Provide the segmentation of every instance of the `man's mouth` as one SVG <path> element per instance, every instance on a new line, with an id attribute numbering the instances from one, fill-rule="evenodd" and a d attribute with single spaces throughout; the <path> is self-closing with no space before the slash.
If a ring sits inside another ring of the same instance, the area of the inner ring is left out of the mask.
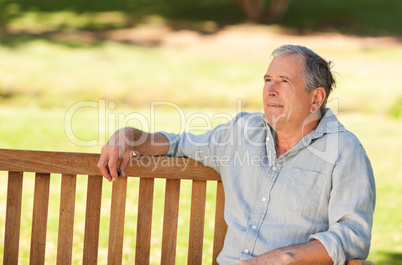
<path id="1" fill-rule="evenodd" d="M 283 105 L 270 103 L 267 105 L 270 107 L 277 107 L 275 108 L 279 107 L 283 107 Z"/>

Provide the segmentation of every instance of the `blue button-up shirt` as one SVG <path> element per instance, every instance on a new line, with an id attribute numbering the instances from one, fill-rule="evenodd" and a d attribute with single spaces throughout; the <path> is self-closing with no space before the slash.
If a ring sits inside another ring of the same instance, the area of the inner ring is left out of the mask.
<path id="1" fill-rule="evenodd" d="M 218 258 L 219 264 L 237 264 L 242 260 L 248 259 L 279 248 L 307 242 L 316 239 L 322 243 L 335 264 L 344 264 L 348 259 L 355 258 L 366 259 L 369 251 L 375 201 L 375 182 L 370 162 L 359 140 L 341 125 L 331 110 L 327 109 L 317 128 L 302 138 L 299 143 L 277 159 L 275 148 L 275 132 L 265 120 L 263 113 L 240 113 L 228 123 L 220 125 L 201 135 L 196 135 L 185 132 L 179 135 L 164 132 L 170 143 L 169 155 L 186 156 L 202 162 L 218 171 L 221 175 L 225 193 L 225 218 L 228 228 L 223 249 Z"/>

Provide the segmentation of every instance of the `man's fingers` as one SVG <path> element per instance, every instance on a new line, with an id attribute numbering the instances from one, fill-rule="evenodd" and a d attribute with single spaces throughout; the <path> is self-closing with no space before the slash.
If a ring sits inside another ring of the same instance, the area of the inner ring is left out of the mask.
<path id="1" fill-rule="evenodd" d="M 110 159 L 109 160 L 108 167 L 110 176 L 111 176 L 113 181 L 116 181 L 118 177 L 117 166 L 117 159 L 114 160 Z"/>
<path id="2" fill-rule="evenodd" d="M 117 180 L 119 175 L 118 172 L 117 164 L 119 157 L 119 147 L 111 147 L 110 158 L 108 164 L 110 174 L 112 177 L 113 181 L 115 181 Z"/>
<path id="3" fill-rule="evenodd" d="M 98 167 L 103 176 L 110 181 L 116 181 L 120 174 L 125 175 L 124 173 L 131 158 L 130 146 L 128 144 L 129 137 L 128 132 L 130 131 L 124 128 L 119 130 L 111 137 L 106 145 L 102 149 L 101 153 L 101 157 L 98 163 Z M 122 158 L 119 168 L 117 165 L 119 158 Z"/>
<path id="4" fill-rule="evenodd" d="M 108 181 L 112 181 L 112 177 L 110 176 L 107 164 L 109 160 L 101 156 L 100 160 L 99 161 L 97 166 L 101 173 Z"/>
<path id="5" fill-rule="evenodd" d="M 123 159 L 122 159 L 119 167 L 121 172 L 122 176 L 125 176 L 125 171 L 127 168 L 129 162 L 130 162 L 132 155 L 133 152 L 129 151 L 127 151 L 124 156 Z"/>
<path id="6" fill-rule="evenodd" d="M 104 146 L 106 147 L 102 148 L 101 157 L 98 163 L 98 167 L 101 173 L 104 177 L 110 181 L 115 180 L 117 180 L 118 176 L 117 169 L 117 161 L 119 156 L 118 151 L 119 153 L 119 148 L 116 146 Z"/>

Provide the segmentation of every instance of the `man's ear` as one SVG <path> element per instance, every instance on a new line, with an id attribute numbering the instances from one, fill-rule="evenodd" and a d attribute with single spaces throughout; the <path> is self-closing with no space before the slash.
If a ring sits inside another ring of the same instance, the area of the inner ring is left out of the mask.
<path id="1" fill-rule="evenodd" d="M 326 92 L 324 88 L 323 87 L 319 87 L 317 88 L 311 92 L 313 95 L 312 103 L 311 105 L 310 112 L 314 112 L 319 109 L 323 104 L 326 96 Z"/>

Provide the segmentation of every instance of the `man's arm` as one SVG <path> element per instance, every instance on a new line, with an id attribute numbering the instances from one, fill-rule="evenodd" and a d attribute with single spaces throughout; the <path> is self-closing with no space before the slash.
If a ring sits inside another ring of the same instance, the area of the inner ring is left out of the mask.
<path id="1" fill-rule="evenodd" d="M 332 265 L 333 262 L 323 245 L 318 240 L 314 240 L 307 243 L 298 245 L 291 246 L 275 250 L 264 254 L 254 258 L 248 260 L 242 261 L 239 265 L 278 265 L 289 265 L 294 264 L 301 265 L 305 264 L 308 265 L 312 264 L 319 265 Z"/>
<path id="2" fill-rule="evenodd" d="M 104 177 L 110 181 L 117 180 L 118 176 L 117 169 L 117 162 L 119 158 L 122 158 L 119 168 L 123 176 L 129 162 L 133 154 L 133 152 L 144 155 L 163 155 L 167 153 L 169 149 L 169 141 L 163 134 L 157 133 L 147 133 L 134 128 L 122 128 L 114 133 L 107 143 L 102 149 L 100 159 L 97 166 Z"/>

